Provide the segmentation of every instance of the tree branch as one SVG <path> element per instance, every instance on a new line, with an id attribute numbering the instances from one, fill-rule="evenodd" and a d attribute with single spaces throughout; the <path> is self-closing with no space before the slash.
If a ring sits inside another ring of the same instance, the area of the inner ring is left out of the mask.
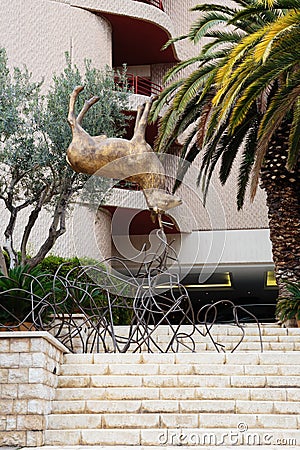
<path id="1" fill-rule="evenodd" d="M 48 232 L 48 235 L 44 242 L 35 256 L 28 261 L 29 266 L 32 268 L 34 267 L 42 261 L 53 246 L 58 238 L 65 233 L 66 229 L 66 211 L 69 199 L 72 194 L 72 191 L 67 191 L 62 194 L 56 207 L 54 213 L 52 222 Z"/>
<path id="2" fill-rule="evenodd" d="M 10 217 L 9 222 L 6 228 L 4 233 L 5 239 L 5 245 L 4 247 L 8 254 L 10 259 L 10 268 L 14 268 L 18 263 L 17 254 L 14 248 L 13 241 L 13 232 L 15 227 L 17 216 L 17 212 L 16 210 L 13 206 L 11 210 L 10 208 Z"/>
<path id="3" fill-rule="evenodd" d="M 2 247 L 0 245 L 0 268 L 3 275 L 7 277 L 8 275 L 8 273 L 5 259 L 3 253 Z"/>
<path id="4" fill-rule="evenodd" d="M 46 200 L 49 189 L 49 185 L 46 185 L 40 195 L 40 198 L 37 204 L 33 210 L 30 214 L 22 237 L 21 246 L 21 264 L 25 264 L 26 263 L 27 255 L 27 243 L 34 225 L 36 222 L 39 216 L 41 210 Z"/>

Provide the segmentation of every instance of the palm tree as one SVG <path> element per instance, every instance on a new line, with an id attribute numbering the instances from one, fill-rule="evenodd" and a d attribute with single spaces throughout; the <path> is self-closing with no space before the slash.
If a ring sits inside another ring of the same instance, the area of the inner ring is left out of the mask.
<path id="1" fill-rule="evenodd" d="M 299 38 L 300 18 L 300 0 L 237 0 L 237 9 L 213 4 L 197 6 L 193 9 L 202 12 L 201 18 L 191 27 L 190 33 L 177 39 L 190 39 L 194 44 L 204 37 L 211 38 L 208 44 L 204 45 L 199 55 L 174 67 L 166 76 L 165 81 L 169 82 L 184 68 L 197 63 L 197 68 L 187 77 L 171 83 L 155 102 L 151 117 L 156 120 L 163 106 L 170 104 L 160 123 L 160 131 L 156 143 L 158 151 L 169 151 L 175 139 L 191 124 L 192 129 L 183 146 L 182 157 L 191 163 L 202 149 L 203 155 L 198 181 L 202 180 L 203 189 L 207 192 L 212 175 L 216 169 L 216 164 L 220 161 L 219 177 L 222 184 L 226 183 L 237 155 L 243 152 L 239 168 L 237 200 L 238 209 L 242 208 L 248 183 L 251 177 L 251 197 L 254 198 L 259 180 L 266 193 L 276 278 L 281 292 L 284 287 L 283 280 L 300 280 L 300 165 L 299 161 L 300 119 L 300 42 Z M 188 165 L 179 168 L 183 174 Z"/>

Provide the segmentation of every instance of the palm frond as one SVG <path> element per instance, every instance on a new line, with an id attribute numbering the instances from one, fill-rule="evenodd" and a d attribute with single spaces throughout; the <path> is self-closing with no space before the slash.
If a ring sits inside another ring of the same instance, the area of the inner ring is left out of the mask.
<path id="1" fill-rule="evenodd" d="M 201 183 L 206 197 L 211 179 L 219 163 L 219 180 L 224 184 L 229 176 L 240 149 L 243 153 L 238 176 L 237 204 L 239 210 L 243 206 L 246 190 L 251 176 L 251 195 L 253 199 L 260 171 L 270 140 L 282 122 L 292 113 L 293 121 L 290 134 L 288 168 L 292 170 L 298 157 L 300 140 L 300 77 L 299 70 L 300 48 L 299 34 L 300 14 L 300 0 L 235 0 L 235 7 L 230 7 L 223 4 L 207 4 L 194 6 L 193 10 L 198 12 L 202 15 L 193 25 L 188 33 L 177 40 L 188 39 L 197 44 L 201 39 L 202 47 L 198 55 L 173 67 L 165 77 L 166 82 L 170 82 L 187 68 L 192 69 L 192 73 L 184 78 L 174 89 L 172 86 L 165 97 L 159 97 L 157 105 L 159 110 L 170 100 L 171 104 L 161 122 L 157 145 L 160 151 L 168 149 L 174 141 L 187 128 L 189 132 L 182 149 L 182 156 L 186 162 L 180 165 L 178 184 L 189 168 L 189 163 L 203 150 L 203 155 L 197 183 Z"/>
<path id="2" fill-rule="evenodd" d="M 298 51 L 295 46 L 287 50 L 281 46 L 272 53 L 272 58 L 267 60 L 266 64 L 259 66 L 255 69 L 247 79 L 244 79 L 243 92 L 239 99 L 238 99 L 231 115 L 230 130 L 232 134 L 236 128 L 244 119 L 248 110 L 266 88 L 271 85 L 272 82 L 290 69 L 292 69 L 295 64 L 295 58 L 297 61 L 297 55 Z M 300 54 L 300 48 L 299 50 L 299 56 Z"/>
<path id="3" fill-rule="evenodd" d="M 225 29 L 217 30 L 212 30 L 208 32 L 207 32 L 205 37 L 217 39 L 220 44 L 225 42 L 226 43 L 230 42 L 235 43 L 239 42 L 245 35 L 244 33 L 239 30 L 235 29 L 236 30 L 229 30 Z"/>
<path id="4" fill-rule="evenodd" d="M 268 6 L 266 7 L 271 8 L 273 7 L 276 0 L 257 0 L 258 4 L 260 4 L 264 6 L 264 7 Z"/>
<path id="5" fill-rule="evenodd" d="M 185 158 L 180 160 L 178 167 L 176 176 L 176 180 L 174 184 L 173 192 L 175 192 L 180 186 L 181 185 L 185 175 L 192 163 L 198 155 L 199 153 L 199 149 L 195 143 L 192 146 L 189 146 L 188 151 L 185 147 Z M 195 128 L 194 133 L 191 133 L 189 138 L 187 142 L 190 145 L 190 144 L 194 138 L 197 131 Z"/>
<path id="6" fill-rule="evenodd" d="M 196 122 L 202 111 L 203 105 L 199 104 L 197 97 L 191 101 L 187 106 L 185 110 L 182 114 L 178 116 L 176 122 L 173 124 L 172 135 L 166 137 L 166 148 L 163 150 L 170 149 L 171 145 L 176 139 L 179 136 L 191 125 L 194 124 L 194 128 L 197 130 Z M 186 137 L 184 147 L 183 145 L 181 157 L 185 157 L 185 148 L 188 149 L 189 143 L 189 137 Z"/>
<path id="7" fill-rule="evenodd" d="M 212 3 L 210 4 L 205 4 L 197 5 L 191 8 L 191 12 L 192 11 L 209 12 L 214 11 L 222 12 L 223 13 L 232 16 L 236 13 L 237 10 L 233 8 L 218 4 L 214 4 Z"/>
<path id="8" fill-rule="evenodd" d="M 202 17 L 193 24 L 189 32 L 189 39 L 196 45 L 202 38 L 206 36 L 206 33 L 210 30 L 220 26 L 221 23 L 226 24 L 230 17 L 228 14 L 220 13 L 216 11 L 205 13 Z"/>
<path id="9" fill-rule="evenodd" d="M 221 86 L 220 90 L 223 90 L 226 85 L 227 80 L 230 78 L 232 71 L 235 66 L 244 56 L 249 50 L 251 48 L 258 42 L 259 42 L 264 33 L 264 27 L 251 34 L 244 37 L 236 46 L 232 51 L 228 57 L 228 60 L 226 64 L 220 68 L 216 78 L 216 82 Z M 216 98 L 218 98 L 223 94 L 221 94 Z"/>
<path id="10" fill-rule="evenodd" d="M 265 62 L 269 55 L 273 45 L 276 40 L 285 32 L 293 27 L 299 27 L 300 13 L 292 11 L 277 20 L 269 26 L 269 29 L 265 30 L 265 33 L 260 42 L 256 46 L 254 53 L 254 57 L 255 61 L 259 62 L 260 61 Z"/>
<path id="11" fill-rule="evenodd" d="M 198 103 L 198 97 L 194 97 L 183 112 L 182 114 L 179 114 L 177 110 L 173 108 L 173 105 L 169 108 L 166 114 L 161 118 L 160 123 L 159 132 L 156 138 L 155 143 L 155 150 L 158 152 L 168 152 L 170 148 L 180 134 L 188 128 L 191 124 L 195 123 L 201 112 L 202 105 Z"/>
<path id="12" fill-rule="evenodd" d="M 182 147 L 180 156 L 182 161 L 186 160 L 190 161 L 189 155 L 192 144 L 195 145 L 197 144 L 195 144 L 197 133 L 197 128 L 198 128 L 196 123 L 194 123 L 194 125 L 192 128 L 192 130 L 190 130 L 188 135 L 185 139 L 184 145 Z M 198 148 L 198 152 L 200 151 Z"/>
<path id="13" fill-rule="evenodd" d="M 245 138 L 244 143 L 244 150 L 242 156 L 242 160 L 240 164 L 239 170 L 238 181 L 237 200 L 237 204 L 238 210 L 242 209 L 244 204 L 246 190 L 248 185 L 252 167 L 253 167 L 256 149 L 257 143 L 258 121 L 254 119 L 251 127 Z"/>
<path id="14" fill-rule="evenodd" d="M 193 97 L 199 95 L 200 91 L 204 88 L 210 86 L 212 78 L 211 75 L 214 74 L 217 68 L 217 63 L 210 63 L 196 70 L 189 76 L 186 79 L 174 98 L 173 105 L 174 109 L 178 109 L 179 111 L 183 111 L 186 106 Z"/>
<path id="15" fill-rule="evenodd" d="M 159 95 L 157 99 L 155 99 L 152 105 L 149 115 L 149 119 L 150 123 L 155 123 L 158 119 L 161 112 L 165 106 L 170 103 L 172 99 L 172 95 L 175 95 L 175 93 L 179 87 L 183 84 L 183 80 L 178 80 L 171 85 L 165 88 Z"/>
<path id="16" fill-rule="evenodd" d="M 299 80 L 296 76 L 295 79 L 290 81 L 288 86 L 285 86 L 278 91 L 272 100 L 262 120 L 259 128 L 258 137 L 259 138 L 257 147 L 256 156 L 253 172 L 251 186 L 251 200 L 255 196 L 258 184 L 260 172 L 269 143 L 274 134 L 286 116 L 287 113 L 292 109 L 300 94 L 300 89 Z"/>
<path id="17" fill-rule="evenodd" d="M 181 35 L 181 36 L 169 39 L 166 43 L 166 44 L 163 45 L 162 50 L 165 50 L 171 45 L 182 40 L 184 40 L 188 38 L 188 35 Z"/>
<path id="18" fill-rule="evenodd" d="M 227 134 L 225 131 L 219 138 L 216 142 L 214 149 L 210 157 L 207 161 L 206 165 L 202 164 L 197 181 L 198 186 L 202 180 L 202 188 L 204 201 L 204 205 L 205 205 L 208 192 L 210 184 L 215 168 L 221 157 L 224 151 L 225 142 L 227 139 Z M 203 163 L 206 156 L 204 154 Z"/>
<path id="19" fill-rule="evenodd" d="M 234 162 L 238 152 L 240 149 L 242 144 L 245 140 L 248 133 L 253 128 L 253 124 L 256 119 L 255 108 L 248 111 L 247 117 L 245 119 L 235 131 L 234 135 L 228 134 L 227 139 L 226 145 L 223 152 L 222 158 L 222 162 L 220 167 L 219 176 L 220 180 L 223 185 L 225 184 L 229 176 Z"/>
<path id="20" fill-rule="evenodd" d="M 223 120 L 228 114 L 233 105 L 235 104 L 241 93 L 247 84 L 247 82 L 252 73 L 251 68 L 254 69 L 252 62 L 252 57 L 250 54 L 238 67 L 233 73 L 231 77 L 223 88 L 218 91 L 213 100 L 213 104 L 220 104 L 220 120 Z M 222 97 L 219 96 L 222 95 Z"/>
<path id="21" fill-rule="evenodd" d="M 231 25 L 235 25 L 236 23 L 243 22 L 252 22 L 252 25 L 256 24 L 256 26 L 262 26 L 268 23 L 274 22 L 280 15 L 280 11 L 277 11 L 274 9 L 271 10 L 263 5 L 259 5 L 256 3 L 252 6 L 238 11 L 230 22 Z"/>
<path id="22" fill-rule="evenodd" d="M 204 190 L 209 184 L 210 179 L 211 178 L 207 179 L 207 174 L 209 173 L 209 169 L 214 166 L 217 162 L 223 151 L 223 147 L 220 144 L 225 137 L 226 133 L 226 123 L 223 123 L 215 132 L 212 138 L 206 143 L 202 161 L 198 178 L 197 181 L 198 186 L 202 180 L 202 186 Z M 215 161 L 215 164 L 212 162 Z"/>
<path id="23" fill-rule="evenodd" d="M 204 144 L 207 126 L 208 121 L 212 111 L 212 103 L 213 93 L 209 93 L 206 100 L 205 104 L 203 106 L 199 119 L 197 137 L 197 144 L 200 150 L 202 148 Z"/>
<path id="24" fill-rule="evenodd" d="M 177 74 L 191 65 L 196 64 L 198 61 L 200 64 L 204 64 L 207 60 L 208 59 L 202 56 L 203 55 L 199 55 L 197 56 L 184 61 L 177 64 L 169 70 L 166 74 L 163 79 L 164 84 L 166 84 L 170 82 Z"/>
<path id="25" fill-rule="evenodd" d="M 257 3 L 262 5 L 265 7 L 264 8 L 273 10 L 280 9 L 290 9 L 299 8 L 299 0 L 257 0 Z"/>
<path id="26" fill-rule="evenodd" d="M 176 137 L 173 133 L 173 131 L 177 123 L 179 116 L 178 112 L 169 107 L 169 108 L 162 118 L 160 119 L 159 124 L 159 132 L 156 138 L 155 143 L 155 150 L 158 152 L 166 152 L 170 145 L 175 141 Z"/>

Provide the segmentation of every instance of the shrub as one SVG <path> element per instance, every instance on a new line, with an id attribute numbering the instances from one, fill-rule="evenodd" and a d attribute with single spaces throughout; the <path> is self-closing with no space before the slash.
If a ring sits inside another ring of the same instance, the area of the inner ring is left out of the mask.
<path id="1" fill-rule="evenodd" d="M 286 297 L 279 297 L 276 307 L 276 316 L 279 320 L 283 322 L 293 319 L 300 320 L 300 282 L 286 282 L 286 287 L 290 295 Z"/>
<path id="2" fill-rule="evenodd" d="M 28 266 L 18 266 L 8 271 L 8 276 L 0 275 L 0 321 L 1 325 L 17 326 L 25 321 L 35 323 L 45 319 L 44 308 L 45 300 L 50 303 L 53 292 L 52 282 L 50 278 L 37 267 L 31 270 Z"/>

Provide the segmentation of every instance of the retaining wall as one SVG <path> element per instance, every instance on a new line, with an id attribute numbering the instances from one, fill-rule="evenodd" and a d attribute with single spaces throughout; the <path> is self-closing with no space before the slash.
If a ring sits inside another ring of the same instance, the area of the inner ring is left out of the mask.
<path id="1" fill-rule="evenodd" d="M 51 402 L 54 398 L 60 366 L 63 356 L 67 349 L 47 332 L 0 332 L 0 447 L 11 446 L 28 446 L 32 447 L 43 445 L 44 441 L 44 433 L 46 422 L 46 416 L 51 412 Z"/>

